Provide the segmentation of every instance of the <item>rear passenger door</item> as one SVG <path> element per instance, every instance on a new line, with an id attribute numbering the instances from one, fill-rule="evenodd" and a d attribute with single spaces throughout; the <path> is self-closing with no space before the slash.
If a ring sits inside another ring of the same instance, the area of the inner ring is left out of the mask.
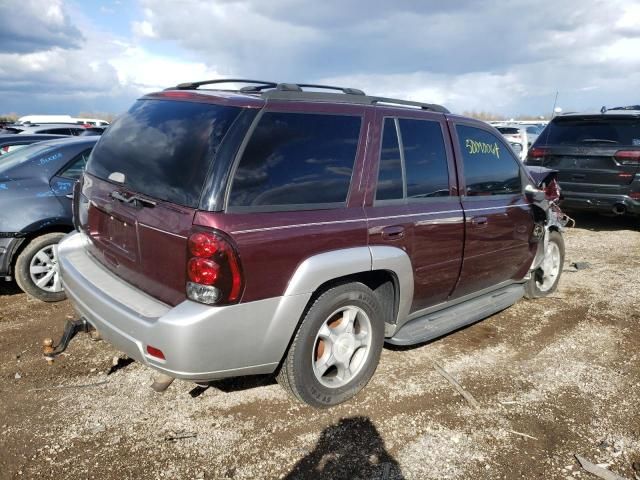
<path id="1" fill-rule="evenodd" d="M 362 202 L 364 147 L 368 124 L 363 106 L 292 102 L 270 102 L 257 118 L 239 155 L 227 197 L 225 215 L 221 216 L 218 227 L 230 233 L 236 244 L 243 263 L 247 283 L 243 302 L 282 295 L 293 272 L 306 259 L 319 253 L 367 245 L 367 234 Z"/>
<path id="2" fill-rule="evenodd" d="M 449 121 L 458 160 L 458 176 L 461 181 L 462 204 L 465 212 L 466 228 L 464 255 L 460 279 L 453 296 L 459 297 L 493 287 L 504 282 L 521 279 L 527 272 L 535 253 L 535 244 L 530 242 L 533 225 L 533 217 L 530 205 L 524 194 L 525 174 L 521 165 L 503 140 L 489 128 L 475 122 Z"/>
<path id="3" fill-rule="evenodd" d="M 378 120 L 375 124 L 383 126 L 378 149 L 372 148 L 373 177 L 375 181 L 371 200 L 366 209 L 368 221 L 370 244 L 395 246 L 406 250 L 412 262 L 414 282 L 414 297 L 411 309 L 412 313 L 445 301 L 452 291 L 458 278 L 461 264 L 464 234 L 464 220 L 458 195 L 452 152 L 443 116 L 421 112 L 404 112 L 400 116 L 392 110 L 380 108 L 377 113 Z"/>

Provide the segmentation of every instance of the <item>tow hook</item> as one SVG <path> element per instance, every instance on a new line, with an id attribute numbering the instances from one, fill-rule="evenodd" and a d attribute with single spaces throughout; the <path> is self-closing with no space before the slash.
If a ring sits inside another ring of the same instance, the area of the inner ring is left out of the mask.
<path id="1" fill-rule="evenodd" d="M 66 350 L 70 342 L 75 336 L 77 333 L 82 332 L 88 333 L 95 329 L 84 319 L 78 320 L 67 320 L 61 339 L 55 347 L 53 345 L 53 341 L 50 337 L 43 340 L 43 352 L 48 364 L 52 364 L 55 357 L 59 355 Z"/>

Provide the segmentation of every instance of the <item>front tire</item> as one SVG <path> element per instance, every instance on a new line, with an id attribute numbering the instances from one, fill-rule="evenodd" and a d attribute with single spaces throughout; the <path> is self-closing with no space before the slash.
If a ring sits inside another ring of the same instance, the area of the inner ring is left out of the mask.
<path id="1" fill-rule="evenodd" d="M 57 244 L 66 234 L 56 232 L 42 235 L 30 241 L 18 256 L 15 265 L 15 280 L 19 287 L 27 294 L 39 300 L 46 302 L 55 302 L 64 300 L 66 296 L 61 284 L 57 253 Z"/>
<path id="2" fill-rule="evenodd" d="M 277 377 L 278 382 L 288 393 L 298 400 L 318 408 L 326 408 L 349 400 L 364 388 L 371 378 L 378 364 L 384 340 L 384 323 L 383 310 L 375 294 L 365 284 L 351 283 L 332 288 L 320 295 L 306 313 L 289 349 Z"/>
<path id="3" fill-rule="evenodd" d="M 557 231 L 550 231 L 548 244 L 545 253 L 545 257 L 541 266 L 533 272 L 531 278 L 527 283 L 525 287 L 525 296 L 530 299 L 539 298 L 546 296 L 556 291 L 562 273 L 565 256 L 565 247 L 562 235 Z"/>

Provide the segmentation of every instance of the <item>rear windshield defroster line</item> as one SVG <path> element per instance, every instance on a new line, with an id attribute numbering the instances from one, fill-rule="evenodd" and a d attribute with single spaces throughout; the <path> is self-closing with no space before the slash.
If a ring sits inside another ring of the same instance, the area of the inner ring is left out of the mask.
<path id="1" fill-rule="evenodd" d="M 87 165 L 87 171 L 99 178 L 107 180 L 112 173 L 119 172 L 124 175 L 124 185 L 129 189 L 160 200 L 194 208 L 198 206 L 204 183 L 210 164 L 221 141 L 241 108 L 193 102 L 143 99 L 136 102 L 127 113 L 119 117 L 107 130 L 94 149 Z"/>

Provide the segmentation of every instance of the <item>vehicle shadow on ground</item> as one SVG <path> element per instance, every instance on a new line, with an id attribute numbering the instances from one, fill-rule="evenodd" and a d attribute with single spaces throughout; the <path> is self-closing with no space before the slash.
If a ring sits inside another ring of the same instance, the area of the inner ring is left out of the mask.
<path id="1" fill-rule="evenodd" d="M 214 388 L 223 392 L 228 393 L 241 391 L 272 385 L 276 383 L 275 377 L 272 375 L 252 375 L 254 376 L 232 377 L 209 382 L 205 385 L 199 385 L 195 387 L 190 391 L 190 395 L 195 398 L 201 394 L 209 388 Z"/>
<path id="2" fill-rule="evenodd" d="M 322 432 L 315 448 L 297 463 L 289 473 L 282 478 L 286 480 L 309 479 L 376 479 L 395 480 L 404 479 L 399 464 L 387 451 L 382 438 L 374 425 L 368 417 L 343 418 L 336 424 L 326 427 Z"/>
<path id="3" fill-rule="evenodd" d="M 620 216 L 609 216 L 596 213 L 580 212 L 567 212 L 568 215 L 575 220 L 575 227 L 578 228 L 596 231 L 608 231 L 631 230 L 640 230 L 640 218 L 628 215 Z"/>
<path id="4" fill-rule="evenodd" d="M 23 293 L 14 281 L 8 282 L 0 281 L 0 296 L 8 296 Z"/>

